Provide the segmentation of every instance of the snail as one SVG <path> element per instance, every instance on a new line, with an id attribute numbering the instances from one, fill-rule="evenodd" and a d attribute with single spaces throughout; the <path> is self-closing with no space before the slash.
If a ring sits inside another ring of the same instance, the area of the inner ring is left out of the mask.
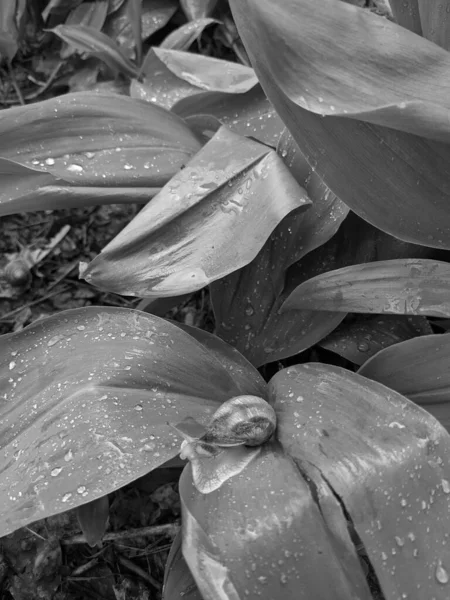
<path id="1" fill-rule="evenodd" d="M 193 419 L 189 417 L 174 427 L 185 437 L 180 450 L 180 458 L 189 460 L 191 464 L 193 481 L 196 488 L 202 493 L 209 493 L 219 488 L 226 480 L 242 471 L 247 465 L 260 451 L 260 447 L 272 437 L 276 428 L 276 415 L 271 405 L 261 398 L 249 395 L 245 395 L 232 398 L 222 404 L 213 415 L 209 424 L 204 428 Z"/>
<path id="2" fill-rule="evenodd" d="M 206 429 L 206 433 L 199 440 L 205 443 L 225 447 L 242 445 L 253 446 L 262 445 L 270 439 L 276 428 L 276 417 L 274 409 L 269 403 L 257 396 L 246 395 L 232 398 L 221 405 L 215 413 Z"/>

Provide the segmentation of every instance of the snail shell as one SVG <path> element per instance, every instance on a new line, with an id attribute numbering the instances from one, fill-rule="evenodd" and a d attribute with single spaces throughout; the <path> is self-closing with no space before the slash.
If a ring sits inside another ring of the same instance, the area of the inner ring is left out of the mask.
<path id="1" fill-rule="evenodd" d="M 223 447 L 244 445 L 249 446 L 259 446 L 268 441 L 275 431 L 276 427 L 276 414 L 271 405 L 260 397 L 249 395 L 245 395 L 232 398 L 221 405 L 215 413 L 206 429 L 206 433 L 200 438 L 199 442 Z"/>

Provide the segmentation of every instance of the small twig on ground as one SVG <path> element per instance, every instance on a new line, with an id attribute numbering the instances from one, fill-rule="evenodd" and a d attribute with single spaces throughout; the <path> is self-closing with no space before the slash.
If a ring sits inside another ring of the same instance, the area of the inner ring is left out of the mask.
<path id="1" fill-rule="evenodd" d="M 22 105 L 26 104 L 23 97 L 19 86 L 16 79 L 14 70 L 9 60 L 8 63 L 8 68 L 11 81 L 17 96 L 17 98 L 20 104 Z"/>
<path id="2" fill-rule="evenodd" d="M 24 97 L 20 94 L 21 102 L 19 103 L 24 104 L 29 101 L 34 100 L 46 91 L 52 83 L 56 77 L 61 67 L 64 63 L 64 61 L 60 61 L 53 70 L 48 79 L 45 83 L 40 83 L 35 80 L 30 76 L 27 77 L 41 87 L 37 90 L 29 94 Z M 1 104 L 12 105 L 17 104 L 17 100 L 5 98 L 0 101 Z M 19 96 L 20 90 L 16 89 L 15 79 L 11 79 L 13 84 L 16 92 Z"/>
<path id="3" fill-rule="evenodd" d="M 68 289 L 67 284 L 63 288 L 54 291 L 33 301 L 27 303 L 11 311 L 0 317 L 0 322 L 10 320 L 11 317 L 21 312 L 24 308 L 28 308 L 39 304 L 47 300 L 52 297 L 57 295 Z"/>
<path id="4" fill-rule="evenodd" d="M 127 558 L 118 555 L 118 560 L 120 564 L 140 577 L 145 581 L 154 587 L 158 590 L 161 590 L 162 586 L 157 580 L 153 578 L 150 574 Z"/>
<path id="5" fill-rule="evenodd" d="M 175 522 L 161 525 L 156 525 L 135 529 L 131 529 L 115 532 L 110 532 L 105 534 L 102 539 L 102 542 L 114 541 L 126 538 L 141 537 L 161 535 L 166 535 L 174 538 L 180 528 L 180 523 L 176 521 Z M 62 539 L 61 544 L 66 546 L 76 544 L 83 544 L 87 543 L 84 534 L 80 534 L 71 537 L 71 538 Z"/>

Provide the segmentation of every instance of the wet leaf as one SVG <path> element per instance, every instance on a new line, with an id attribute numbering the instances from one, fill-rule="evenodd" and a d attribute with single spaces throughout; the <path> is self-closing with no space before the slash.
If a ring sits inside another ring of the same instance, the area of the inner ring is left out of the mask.
<path id="1" fill-rule="evenodd" d="M 20 332 L 3 336 L 0 351 L 0 461 L 2 465 L 0 476 L 0 537 L 33 521 L 82 505 L 104 496 L 147 473 L 178 453 L 181 440 L 170 425 L 190 416 L 204 423 L 220 403 L 235 395 L 264 393 L 264 381 L 246 364 L 250 379 L 244 382 L 242 362 L 229 355 L 223 358 L 217 346 L 207 348 L 177 327 L 152 315 L 127 309 L 91 307 L 66 311 L 34 323 Z"/>
<path id="2" fill-rule="evenodd" d="M 408 339 L 423 335 L 432 334 L 432 329 L 425 317 L 411 317 L 392 315 L 368 317 L 360 317 L 353 321 L 342 324 L 327 337 L 319 342 L 320 347 L 335 353 L 359 366 L 363 364 L 379 351 L 383 349 Z"/>
<path id="3" fill-rule="evenodd" d="M 258 81 L 253 69 L 241 64 L 183 51 L 158 48 L 154 47 L 153 51 L 159 59 L 176 76 L 201 90 L 212 91 L 223 91 L 234 94 L 245 93 L 256 85 Z M 144 63 L 141 71 L 145 74 L 147 68 Z"/>
<path id="4" fill-rule="evenodd" d="M 232 133 L 222 127 L 196 156 L 163 189 L 138 215 L 87 267 L 83 274 L 84 278 L 98 287 L 123 294 L 145 297 L 178 295 L 196 290 L 250 262 L 259 251 L 272 231 L 285 215 L 296 208 L 304 208 L 311 203 L 275 152 L 266 146 Z"/>
<path id="5" fill-rule="evenodd" d="M 180 50 L 184 51 L 188 49 L 194 41 L 200 37 L 206 27 L 210 25 L 220 23 L 217 20 L 209 18 L 202 18 L 191 21 L 183 25 L 169 34 L 160 45 L 159 47 L 165 49 Z"/>
<path id="6" fill-rule="evenodd" d="M 352 597 L 370 600 L 371 596 L 349 536 L 344 527 L 339 535 L 327 527 L 313 494 L 295 464 L 275 442 L 256 449 L 241 448 L 242 452 L 253 453 L 253 458 L 246 468 L 223 483 L 219 489 L 209 493 L 200 493 L 193 484 L 191 464 L 186 467 L 180 479 L 180 493 L 182 504 L 182 552 L 204 600 L 248 598 L 279 598 L 294 600 L 303 597 L 328 600 L 333 589 L 333 598 L 345 600 Z M 345 523 L 345 518 L 336 500 L 329 491 L 322 490 L 327 510 L 340 513 L 341 520 Z M 230 455 L 236 452 L 234 447 L 223 452 Z"/>
<path id="7" fill-rule="evenodd" d="M 145 41 L 162 28 L 168 23 L 179 7 L 178 0 L 142 0 L 141 21 L 141 31 L 142 41 Z M 118 43 L 126 55 L 130 58 L 135 58 L 136 54 L 136 38 L 131 24 L 128 3 L 124 3 L 118 11 L 109 17 L 103 31 Z"/>
<path id="8" fill-rule="evenodd" d="M 438 248 L 450 248 L 450 207 L 448 191 L 450 178 L 450 146 L 410 134 L 412 133 L 446 141 L 450 136 L 447 117 L 449 98 L 441 82 L 450 68 L 450 55 L 440 48 L 385 19 L 342 2 L 327 0 L 323 2 L 281 0 L 275 15 L 269 0 L 232 0 L 231 5 L 239 31 L 264 90 L 294 137 L 311 166 L 331 189 L 360 216 L 382 230 L 403 240 Z M 274 47 L 287 50 L 272 53 Z M 352 186 L 348 185 L 350 173 Z"/>
<path id="9" fill-rule="evenodd" d="M 216 331 L 219 336 L 236 347 L 256 366 L 291 356 L 313 345 L 332 331 L 344 319 L 340 314 L 309 311 L 298 311 L 280 316 L 279 310 L 289 292 L 301 281 L 306 280 L 340 261 L 352 261 L 373 233 L 365 224 L 353 217 L 335 240 L 331 239 L 348 214 L 348 208 L 326 188 L 309 168 L 300 152 L 287 136 L 283 136 L 277 151 L 289 167 L 299 184 L 305 187 L 313 205 L 304 213 L 291 213 L 280 223 L 255 259 L 244 268 L 212 284 L 211 289 L 213 306 L 216 318 Z M 359 256 L 365 256 L 364 249 Z"/>
<path id="10" fill-rule="evenodd" d="M 194 20 L 204 18 L 210 16 L 213 12 L 218 0 L 180 0 L 181 6 L 188 20 Z"/>
<path id="11" fill-rule="evenodd" d="M 380 384 L 340 368 L 322 364 L 309 363 L 285 369 L 272 377 L 269 388 L 278 419 L 278 438 L 285 452 L 290 455 L 305 475 L 320 476 L 341 504 L 363 546 L 385 598 L 417 597 L 418 588 L 421 597 L 445 600 L 448 596 L 450 557 L 446 542 L 447 530 L 443 527 L 450 509 L 450 467 L 447 458 L 450 448 L 450 437 L 440 424 L 426 412 L 396 392 Z M 324 519 L 329 523 L 328 512 L 322 508 Z M 403 343 L 415 343 L 425 338 Z M 321 502 L 320 490 L 316 497 Z"/>
<path id="12" fill-rule="evenodd" d="M 204 600 L 199 591 L 188 567 L 182 555 L 181 544 L 182 540 L 181 529 L 173 541 L 166 565 L 165 570 L 163 591 L 162 600 L 177 600 L 181 597 L 187 600 Z"/>
<path id="13" fill-rule="evenodd" d="M 109 498 L 107 495 L 77 507 L 76 512 L 78 522 L 89 546 L 94 547 L 101 542 L 106 531 L 109 519 Z"/>
<path id="14" fill-rule="evenodd" d="M 403 27 L 419 35 L 422 35 L 422 30 L 421 21 L 418 4 L 418 0 L 388 0 L 397 23 Z"/>
<path id="15" fill-rule="evenodd" d="M 418 6 L 420 17 L 422 32 L 423 36 L 446 50 L 450 50 L 450 0 L 444 0 L 438 3 L 430 3 L 425 0 L 418 0 Z"/>
<path id="16" fill-rule="evenodd" d="M 79 52 L 85 53 L 97 57 L 103 61 L 114 71 L 122 73 L 132 78 L 137 76 L 138 71 L 136 66 L 122 52 L 119 46 L 108 36 L 92 27 L 83 25 L 59 25 L 51 30 L 54 33 L 64 41 L 72 46 Z"/>
<path id="17" fill-rule="evenodd" d="M 192 97 L 187 95 L 173 106 L 173 112 L 184 118 L 202 115 L 211 115 L 235 132 L 241 135 L 254 137 L 262 142 L 272 146 L 276 146 L 284 127 L 283 123 L 274 108 L 265 95 L 261 87 L 257 85 L 246 93 L 232 96 L 226 93 L 214 92 L 205 92 Z"/>
<path id="18" fill-rule="evenodd" d="M 105 21 L 108 12 L 109 0 L 95 0 L 95 1 L 83 3 L 72 10 L 65 21 L 65 25 L 80 25 L 89 26 L 99 31 L 101 30 Z"/>
<path id="19" fill-rule="evenodd" d="M 90 203 L 104 203 L 105 196 L 110 196 L 108 202 L 118 201 L 123 196 L 141 201 L 155 193 L 150 188 L 158 188 L 169 180 L 189 158 L 200 149 L 201 144 L 180 118 L 160 108 L 122 96 L 90 93 L 75 93 L 27 106 L 11 108 L 0 113 L 0 156 L 17 164 L 17 180 L 10 179 L 11 193 L 9 197 L 3 195 L 4 202 L 11 202 L 19 196 L 13 186 L 22 186 L 21 173 L 27 172 L 27 185 L 40 174 L 48 176 L 39 181 L 40 186 L 53 186 L 58 178 L 68 186 L 79 186 L 79 189 L 67 187 L 68 202 L 71 195 L 91 198 Z M 56 194 L 59 208 L 64 206 L 63 195 L 60 190 Z M 49 189 L 48 194 L 55 196 L 55 189 Z M 18 198 L 18 210 L 24 210 Z M 8 207 L 8 212 L 15 212 Z M 40 208 L 47 207 L 41 203 Z"/>
<path id="20" fill-rule="evenodd" d="M 282 308 L 282 312 L 297 309 L 322 310 L 364 313 L 423 315 L 445 317 L 450 316 L 450 304 L 448 300 L 450 288 L 450 264 L 441 261 L 421 259 L 397 259 L 355 265 L 321 274 L 305 282 L 295 289 L 287 299 Z"/>
<path id="21" fill-rule="evenodd" d="M 380 351 L 363 365 L 358 372 L 365 377 L 378 381 L 404 395 L 431 413 L 450 431 L 450 371 L 449 367 L 450 345 L 450 336 L 446 334 L 435 334 L 405 341 Z"/>

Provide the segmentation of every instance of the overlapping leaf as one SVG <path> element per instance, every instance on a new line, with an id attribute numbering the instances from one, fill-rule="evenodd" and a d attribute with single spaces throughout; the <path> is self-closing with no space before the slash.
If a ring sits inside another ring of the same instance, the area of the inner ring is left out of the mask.
<path id="1" fill-rule="evenodd" d="M 258 82 L 254 71 L 249 67 L 228 61 L 177 50 L 154 47 L 150 49 L 146 56 L 140 71 L 144 78 L 143 84 L 134 80 L 131 89 L 132 96 L 142 98 L 160 105 L 168 109 L 181 99 L 207 91 L 224 92 L 226 99 L 231 100 L 230 94 L 244 94 L 256 86 Z"/>
<path id="2" fill-rule="evenodd" d="M 332 491 L 332 497 L 339 500 L 339 510 L 343 508 L 360 541 L 385 598 L 412 597 L 420 597 L 444 600 L 448 597 L 450 554 L 446 543 L 447 529 L 443 527 L 450 509 L 450 469 L 447 457 L 450 450 L 450 437 L 440 424 L 424 411 L 393 390 L 343 369 L 327 365 L 311 363 L 288 368 L 275 375 L 268 386 L 278 419 L 278 438 L 285 452 L 295 460 L 303 474 L 310 478 L 330 532 L 348 533 L 343 513 L 329 511 L 321 486 Z M 307 593 L 316 598 L 313 581 Z M 340 556 L 346 556 L 342 548 Z"/>
<path id="3" fill-rule="evenodd" d="M 156 317 L 133 310 L 101 307 L 70 310 L 33 324 L 18 333 L 3 336 L 0 351 L 0 506 L 0 536 L 36 520 L 94 500 L 138 478 L 177 454 L 180 441 L 168 422 L 175 424 L 189 415 L 203 422 L 220 403 L 235 395 L 248 394 L 265 395 L 264 382 L 247 362 L 229 352 L 222 353 L 215 339 L 206 347 L 176 326 Z"/>
<path id="4" fill-rule="evenodd" d="M 450 70 L 450 54 L 392 22 L 345 3 L 328 0 L 324 2 L 281 0 L 274 11 L 270 0 L 232 0 L 231 4 L 239 31 L 264 90 L 293 135 L 310 164 L 329 187 L 359 215 L 381 229 L 404 240 L 434 247 L 450 248 L 450 205 L 449 198 L 450 170 L 450 146 L 417 136 L 412 133 L 443 141 L 450 140 L 450 127 L 448 121 L 449 97 L 444 82 Z"/>
<path id="5" fill-rule="evenodd" d="M 450 265 L 444 262 L 424 259 L 396 259 L 355 265 L 324 273 L 305 282 L 295 289 L 283 305 L 282 310 L 287 311 L 294 309 L 324 310 L 350 312 L 422 315 L 445 317 L 450 317 Z"/>
<path id="6" fill-rule="evenodd" d="M 8 189 L 2 189 L 1 212 L 6 214 L 19 210 L 32 210 L 80 205 L 82 201 L 92 204 L 119 201 L 142 201 L 154 195 L 155 189 L 166 183 L 192 155 L 200 149 L 201 144 L 182 120 L 161 108 L 121 96 L 86 93 L 75 93 L 31 105 L 9 109 L 0 113 L 0 157 L 9 161 L 2 163 L 2 171 L 8 173 Z M 34 209 L 31 200 L 33 194 L 37 195 Z M 22 199 L 24 183 L 28 195 Z"/>
<path id="7" fill-rule="evenodd" d="M 97 57 L 105 62 L 113 71 L 123 73 L 131 77 L 136 77 L 138 72 L 137 68 L 121 50 L 114 40 L 94 27 L 85 25 L 59 25 L 51 30 L 64 41 L 80 52 L 89 54 Z"/>
<path id="8" fill-rule="evenodd" d="M 165 49 L 179 50 L 183 51 L 187 50 L 194 41 L 200 37 L 206 27 L 219 22 L 217 20 L 209 18 L 201 18 L 189 22 L 183 25 L 168 35 L 160 45 L 159 47 Z"/>
<path id="9" fill-rule="evenodd" d="M 231 96 L 225 93 L 213 92 L 206 92 L 193 96 L 186 97 L 176 102 L 171 110 L 183 118 L 193 117 L 201 115 L 211 115 L 235 132 L 239 134 L 253 137 L 271 146 L 276 146 L 284 129 L 284 125 L 274 108 L 265 95 L 261 87 L 257 85 L 247 92 Z"/>
<path id="10" fill-rule="evenodd" d="M 378 352 L 383 349 L 408 339 L 423 335 L 431 334 L 432 330 L 426 318 L 417 316 L 410 317 L 393 315 L 384 315 L 372 317 L 361 316 L 350 322 L 342 324 L 326 338 L 319 343 L 322 348 L 329 350 L 358 365 L 362 365 Z"/>
<path id="11" fill-rule="evenodd" d="M 349 209 L 325 187 L 310 169 L 290 136 L 285 133 L 277 151 L 288 166 L 299 184 L 304 186 L 314 204 L 304 213 L 292 213 L 283 220 L 267 241 L 260 253 L 249 265 L 223 279 L 213 283 L 211 289 L 218 335 L 239 349 L 253 364 L 260 365 L 281 358 L 288 357 L 309 347 L 324 337 L 337 326 L 343 317 L 333 313 L 315 313 L 311 311 L 297 311 L 288 315 L 280 315 L 278 311 L 288 293 L 298 282 L 303 281 L 341 261 L 345 262 L 358 255 L 360 242 L 369 237 L 364 225 L 358 229 L 363 237 L 354 236 L 354 230 L 358 231 L 354 221 L 350 222 L 340 236 L 318 249 L 333 236 L 347 215 Z"/>
<path id="12" fill-rule="evenodd" d="M 230 132 L 222 127 L 217 133 L 191 161 L 86 268 L 82 273 L 84 278 L 99 287 L 127 295 L 149 296 L 171 296 L 193 291 L 249 263 L 257 254 L 276 225 L 293 209 L 309 206 L 310 201 L 305 192 L 297 183 L 276 153 L 268 147 Z"/>
<path id="13" fill-rule="evenodd" d="M 450 431 L 450 336 L 446 334 L 440 335 L 436 334 L 405 341 L 380 351 L 360 368 L 359 373 L 364 376 L 379 382 L 401 393 L 424 408 L 432 414 Z"/>

